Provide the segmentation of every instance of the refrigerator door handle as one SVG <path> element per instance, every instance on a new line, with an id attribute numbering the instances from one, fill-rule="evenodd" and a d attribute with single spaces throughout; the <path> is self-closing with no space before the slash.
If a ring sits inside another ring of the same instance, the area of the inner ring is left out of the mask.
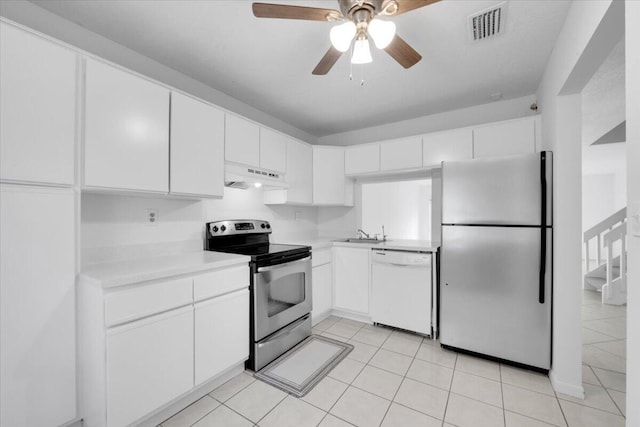
<path id="1" fill-rule="evenodd" d="M 545 279 L 546 271 L 547 225 L 547 192 L 546 169 L 546 152 L 542 150 L 541 155 L 540 167 L 541 191 L 541 225 L 540 230 L 541 234 L 540 259 L 539 282 L 539 304 L 545 304 Z"/>

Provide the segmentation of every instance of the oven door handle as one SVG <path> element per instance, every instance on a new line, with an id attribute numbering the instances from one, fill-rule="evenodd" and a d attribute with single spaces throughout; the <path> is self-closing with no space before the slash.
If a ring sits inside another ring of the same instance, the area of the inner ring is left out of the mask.
<path id="1" fill-rule="evenodd" d="M 309 256 L 305 257 L 305 258 L 291 262 L 287 262 L 273 266 L 258 267 L 257 272 L 260 273 L 282 269 L 295 267 L 296 265 L 301 264 L 308 262 L 311 258 L 311 256 Z"/>

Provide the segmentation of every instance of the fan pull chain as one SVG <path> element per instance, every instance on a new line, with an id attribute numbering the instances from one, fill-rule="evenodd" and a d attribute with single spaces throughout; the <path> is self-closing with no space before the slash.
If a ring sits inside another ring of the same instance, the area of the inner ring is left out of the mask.
<path id="1" fill-rule="evenodd" d="M 362 88 L 364 85 L 364 65 L 360 65 L 361 76 L 361 80 L 360 85 Z"/>

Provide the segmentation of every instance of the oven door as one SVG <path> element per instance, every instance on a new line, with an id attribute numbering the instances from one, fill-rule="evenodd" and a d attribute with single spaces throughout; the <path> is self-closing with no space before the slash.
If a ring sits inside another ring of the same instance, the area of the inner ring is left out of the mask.
<path id="1" fill-rule="evenodd" d="M 254 291 L 253 295 L 254 301 L 254 329 L 255 333 L 254 340 L 259 341 L 283 327 L 309 313 L 312 307 L 311 294 L 311 256 L 302 259 L 271 266 L 258 267 L 253 278 Z"/>

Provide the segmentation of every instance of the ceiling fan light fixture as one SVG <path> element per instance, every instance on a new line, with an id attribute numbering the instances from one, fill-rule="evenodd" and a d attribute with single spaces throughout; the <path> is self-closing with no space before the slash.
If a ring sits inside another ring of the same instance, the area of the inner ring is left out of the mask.
<path id="1" fill-rule="evenodd" d="M 378 49 L 383 49 L 387 47 L 391 42 L 395 36 L 396 30 L 396 26 L 394 22 L 388 21 L 383 21 L 379 19 L 372 19 L 368 25 L 368 34 L 370 35 Z"/>
<path id="2" fill-rule="evenodd" d="M 353 39 L 356 34 L 356 25 L 352 21 L 348 21 L 344 23 L 333 27 L 332 27 L 330 31 L 330 40 L 334 48 L 342 52 L 346 52 L 349 48 Z"/>
<path id="3" fill-rule="evenodd" d="M 369 45 L 368 39 L 365 37 L 361 38 L 358 38 L 355 43 L 351 60 L 351 64 L 364 64 L 372 62 L 372 58 Z"/>

